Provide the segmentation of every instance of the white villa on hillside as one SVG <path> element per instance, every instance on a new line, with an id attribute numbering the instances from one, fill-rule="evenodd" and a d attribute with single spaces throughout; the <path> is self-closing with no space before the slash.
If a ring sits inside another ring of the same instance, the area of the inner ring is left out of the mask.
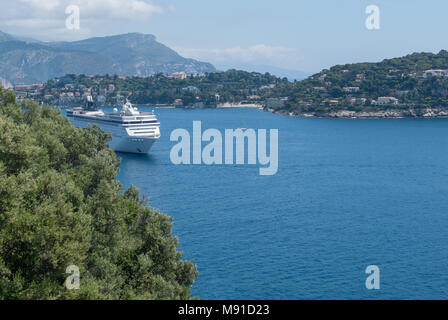
<path id="1" fill-rule="evenodd" d="M 168 78 L 179 79 L 179 80 L 183 80 L 187 78 L 187 74 L 184 72 L 176 72 L 172 73 L 172 74 L 168 76 Z"/>
<path id="2" fill-rule="evenodd" d="M 399 104 L 399 100 L 397 98 L 393 97 L 378 97 L 378 99 L 373 101 L 372 100 L 372 104 L 377 105 L 395 105 Z"/>
<path id="3" fill-rule="evenodd" d="M 431 69 L 423 72 L 423 77 L 426 78 L 429 76 L 442 77 L 448 76 L 448 70 L 438 69 Z"/>

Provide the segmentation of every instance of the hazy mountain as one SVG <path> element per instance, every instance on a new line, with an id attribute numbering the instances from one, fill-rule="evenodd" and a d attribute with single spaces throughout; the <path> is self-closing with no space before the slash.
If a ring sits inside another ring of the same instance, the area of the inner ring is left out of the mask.
<path id="1" fill-rule="evenodd" d="M 13 37 L 10 35 L 1 31 L 0 32 L 0 42 L 15 40 L 14 37 Z"/>
<path id="2" fill-rule="evenodd" d="M 45 45 L 34 43 L 28 43 L 20 41 L 5 41 L 0 43 L 0 77 L 14 84 L 25 84 L 43 82 L 49 79 L 67 74 L 91 74 L 118 73 L 119 68 L 112 58 L 95 53 L 79 51 L 62 50 Z"/>
<path id="3" fill-rule="evenodd" d="M 215 71 L 214 66 L 208 63 L 200 62 L 193 59 L 187 59 L 182 57 L 178 53 L 164 45 L 156 41 L 156 36 L 136 33 L 132 33 L 121 35 L 86 39 L 81 41 L 52 43 L 51 46 L 67 50 L 78 50 L 99 53 L 110 57 L 119 64 L 122 75 L 129 75 L 148 76 L 155 73 L 170 73 L 183 71 L 187 73 L 199 73 Z"/>
<path id="4" fill-rule="evenodd" d="M 115 74 L 133 76 L 147 76 L 157 73 L 169 73 L 183 71 L 190 74 L 216 71 L 214 66 L 208 63 L 201 62 L 191 59 L 184 58 L 171 49 L 156 41 L 155 36 L 135 33 L 105 37 L 99 37 L 73 42 L 55 42 L 45 43 L 41 42 L 35 43 L 20 41 L 5 33 L 0 33 L 0 77 L 14 84 L 43 82 L 49 79 L 67 74 Z"/>
<path id="5" fill-rule="evenodd" d="M 43 44 L 46 43 L 39 40 L 29 37 L 23 36 L 19 36 L 15 35 L 11 37 L 15 38 L 13 39 L 15 40 L 27 42 L 34 43 L 39 43 Z"/>

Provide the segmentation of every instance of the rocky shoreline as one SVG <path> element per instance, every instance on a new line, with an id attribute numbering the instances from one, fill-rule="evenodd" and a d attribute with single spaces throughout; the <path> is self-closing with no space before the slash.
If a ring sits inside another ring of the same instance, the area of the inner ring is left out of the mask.
<path id="1" fill-rule="evenodd" d="M 397 110 L 367 111 L 355 111 L 343 110 L 326 113 L 305 113 L 291 112 L 283 110 L 277 110 L 266 108 L 265 111 L 277 114 L 305 118 L 340 118 L 351 119 L 388 118 L 448 118 L 448 108 L 425 108 L 419 109 Z"/>

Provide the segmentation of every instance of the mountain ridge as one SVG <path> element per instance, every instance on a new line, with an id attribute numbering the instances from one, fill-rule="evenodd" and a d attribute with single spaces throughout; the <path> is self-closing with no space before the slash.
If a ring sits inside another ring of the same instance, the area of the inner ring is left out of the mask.
<path id="1" fill-rule="evenodd" d="M 10 35 L 0 31 L 0 77 L 14 84 L 27 84 L 46 81 L 52 78 L 69 74 L 115 74 L 129 76 L 148 76 L 158 73 L 169 74 L 175 72 L 184 72 L 188 74 L 194 74 L 217 71 L 212 64 L 182 57 L 175 51 L 157 41 L 154 35 L 138 33 L 132 33 L 110 36 L 89 38 L 84 40 L 69 42 L 28 42 L 19 40 Z"/>
<path id="2" fill-rule="evenodd" d="M 11 41 L 11 40 L 15 40 L 15 38 L 9 34 L 5 33 L 1 31 L 0 32 L 0 42 Z"/>

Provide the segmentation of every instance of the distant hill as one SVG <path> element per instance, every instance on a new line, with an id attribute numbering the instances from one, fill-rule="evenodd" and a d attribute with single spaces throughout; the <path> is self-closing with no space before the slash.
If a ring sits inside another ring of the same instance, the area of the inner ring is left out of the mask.
<path id="1" fill-rule="evenodd" d="M 251 64 L 232 65 L 232 67 L 227 66 L 226 64 L 218 65 L 216 64 L 215 66 L 220 69 L 223 70 L 236 69 L 245 71 L 249 72 L 268 73 L 276 76 L 281 78 L 286 77 L 290 81 L 295 81 L 295 80 L 299 81 L 307 78 L 310 74 L 303 71 L 298 70 L 288 69 L 277 67 L 269 65 Z"/>
<path id="2" fill-rule="evenodd" d="M 337 65 L 322 71 L 302 81 L 294 83 L 286 90 L 274 92 L 277 96 L 284 96 L 288 99 L 280 103 L 275 101 L 268 107 L 270 111 L 299 116 L 350 117 L 411 117 L 420 116 L 429 117 L 448 116 L 448 51 L 442 50 L 438 54 L 430 53 L 414 53 L 400 58 L 386 59 L 377 63 L 361 63 L 341 65 Z"/>
<path id="3" fill-rule="evenodd" d="M 293 84 L 286 79 L 276 77 L 267 73 L 262 74 L 254 72 L 248 72 L 237 70 L 229 70 L 225 72 L 213 72 L 200 76 L 183 79 L 176 79 L 160 74 L 149 77 L 88 76 L 84 75 L 68 75 L 50 80 L 36 93 L 34 88 L 29 91 L 34 94 L 27 96 L 41 102 L 61 106 L 73 106 L 84 105 L 86 92 L 100 105 L 116 106 L 121 97 L 126 97 L 134 104 L 172 104 L 177 100 L 182 100 L 183 107 L 213 107 L 220 103 L 229 103 L 262 104 L 267 98 L 271 97 L 272 92 L 275 88 L 288 90 Z"/>
<path id="4" fill-rule="evenodd" d="M 80 105 L 84 103 L 84 96 L 88 93 L 102 103 L 108 105 L 115 105 L 120 97 L 125 96 L 135 104 L 171 104 L 177 100 L 181 100 L 184 107 L 197 107 L 216 106 L 219 95 L 219 103 L 260 104 L 267 111 L 295 116 L 308 117 L 377 118 L 424 117 L 448 117 L 448 52 L 443 50 L 438 53 L 415 53 L 399 58 L 387 59 L 377 63 L 362 63 L 339 65 L 326 69 L 303 80 L 292 82 L 267 73 L 247 72 L 239 70 L 229 70 L 225 72 L 212 72 L 199 77 L 191 77 L 181 80 L 167 77 L 159 74 L 149 77 L 88 76 L 71 74 L 48 81 L 37 93 L 32 87 L 30 92 L 20 92 L 21 97 L 30 97 L 43 102 L 58 105 Z M 64 50 L 59 47 L 52 50 Z M 95 55 L 100 53 L 89 53 Z"/>
<path id="5" fill-rule="evenodd" d="M 0 32 L 0 77 L 14 84 L 26 84 L 46 81 L 52 78 L 62 76 L 66 74 L 116 74 L 130 76 L 148 76 L 158 73 L 186 72 L 188 74 L 211 72 L 216 70 L 213 65 L 191 59 L 184 58 L 171 49 L 156 41 L 155 36 L 136 33 L 105 37 L 99 37 L 73 42 L 53 42 L 45 43 L 39 42 L 35 43 L 20 41 L 5 33 Z"/>

